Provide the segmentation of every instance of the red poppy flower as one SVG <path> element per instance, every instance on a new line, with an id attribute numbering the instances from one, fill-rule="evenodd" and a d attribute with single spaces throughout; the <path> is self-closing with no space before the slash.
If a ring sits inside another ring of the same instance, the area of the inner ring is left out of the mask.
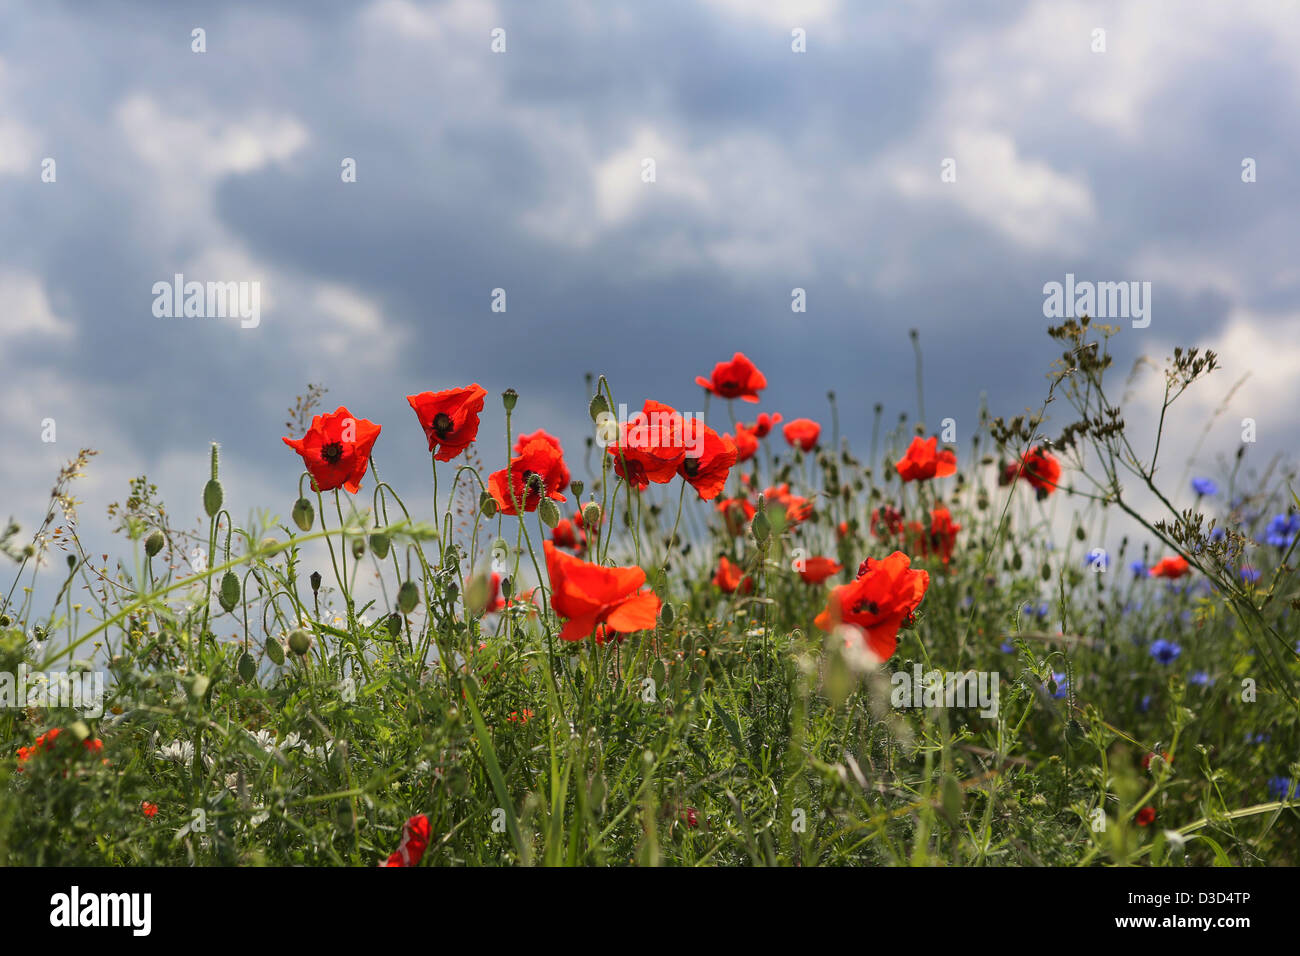
<path id="1" fill-rule="evenodd" d="M 756 508 L 747 498 L 735 497 L 722 500 L 716 506 L 717 510 L 723 514 L 728 532 L 734 537 L 742 535 L 748 523 L 756 513 Z"/>
<path id="2" fill-rule="evenodd" d="M 1013 462 L 1006 465 L 1000 480 L 1001 485 L 1011 484 L 1019 477 L 1023 477 L 1035 489 L 1040 499 L 1052 493 L 1057 488 L 1061 473 L 1060 463 L 1055 457 L 1041 448 L 1036 446 L 1022 456 L 1019 463 Z"/>
<path id="3" fill-rule="evenodd" d="M 535 511 L 543 496 L 559 501 L 567 500 L 560 490 L 562 481 L 567 482 L 569 473 L 556 446 L 544 440 L 534 440 L 525 445 L 520 454 L 512 459 L 509 467 L 492 473 L 489 478 L 488 489 L 504 515 L 517 515 L 517 503 L 522 504 L 525 512 Z"/>
<path id="4" fill-rule="evenodd" d="M 714 395 L 727 399 L 740 398 L 747 402 L 756 403 L 758 399 L 758 391 L 766 387 L 767 382 L 765 377 L 743 353 L 737 351 L 731 361 L 717 363 L 710 379 L 700 376 L 696 376 L 696 382 Z"/>
<path id="5" fill-rule="evenodd" d="M 734 443 L 737 449 L 737 463 L 751 459 L 759 450 L 759 442 L 755 432 L 747 429 L 740 423 L 736 423 Z"/>
<path id="6" fill-rule="evenodd" d="M 802 523 L 812 517 L 814 509 L 813 502 L 802 496 L 792 495 L 785 498 L 783 502 L 786 508 L 785 517 L 787 523 L 791 525 Z"/>
<path id="7" fill-rule="evenodd" d="M 579 548 L 579 535 L 581 531 L 575 526 L 574 522 L 568 519 L 561 519 L 552 531 L 552 541 L 556 546 L 571 549 Z"/>
<path id="8" fill-rule="evenodd" d="M 638 567 L 608 567 L 586 562 L 558 551 L 550 541 L 543 543 L 552 593 L 551 604 L 557 614 L 568 619 L 559 636 L 562 640 L 575 641 L 591 635 L 598 625 L 604 625 L 608 631 L 625 633 L 655 628 L 661 601 L 652 591 L 639 591 L 646 578 L 644 570 Z"/>
<path id="9" fill-rule="evenodd" d="M 477 384 L 462 388 L 455 388 L 437 392 L 428 391 L 407 396 L 407 401 L 415 412 L 428 440 L 428 447 L 437 461 L 448 461 L 462 453 L 476 438 L 479 427 L 479 415 L 483 409 L 486 390 Z"/>
<path id="10" fill-rule="evenodd" d="M 886 538 L 900 534 L 903 530 L 904 524 L 903 514 L 891 506 L 886 505 L 873 510 L 871 517 L 871 526 L 872 534 L 879 538 Z"/>
<path id="11" fill-rule="evenodd" d="M 1138 826 L 1145 827 L 1153 823 L 1156 817 L 1156 812 L 1153 807 L 1147 806 L 1139 810 L 1135 818 L 1135 820 Z"/>
<path id="12" fill-rule="evenodd" d="M 521 435 L 517 438 L 514 448 L 515 455 L 521 454 L 524 447 L 532 441 L 537 440 L 545 441 L 552 444 L 561 457 L 561 482 L 558 490 L 563 491 L 567 489 L 570 481 L 570 472 L 563 462 L 563 449 L 558 439 L 543 430 L 540 429 L 529 435 Z"/>
<path id="13" fill-rule="evenodd" d="M 804 418 L 792 420 L 784 426 L 783 433 L 788 443 L 806 452 L 810 451 L 816 446 L 820 433 L 821 426 L 814 421 Z"/>
<path id="14" fill-rule="evenodd" d="M 753 579 L 747 575 L 743 575 L 740 567 L 733 563 L 725 556 L 720 556 L 718 568 L 713 578 L 713 583 L 725 593 L 731 594 L 739 590 L 743 593 L 750 593 L 753 589 Z"/>
<path id="15" fill-rule="evenodd" d="M 842 540 L 850 534 L 850 524 L 846 521 L 841 521 L 836 528 L 836 534 L 837 540 Z"/>
<path id="16" fill-rule="evenodd" d="M 770 414 L 766 413 L 762 413 L 757 416 L 757 420 L 750 430 L 758 438 L 765 438 L 770 432 L 773 426 L 780 422 L 784 419 L 780 413 Z"/>
<path id="17" fill-rule="evenodd" d="M 938 437 L 933 436 L 924 441 L 918 436 L 914 436 L 904 457 L 896 463 L 896 468 L 904 482 L 950 476 L 956 472 L 956 456 L 952 451 L 945 449 L 941 451 L 937 450 Z"/>
<path id="18" fill-rule="evenodd" d="M 158 805 L 147 801 L 142 801 L 141 810 L 144 816 L 151 819 L 157 815 L 158 811 Z"/>
<path id="19" fill-rule="evenodd" d="M 864 573 L 852 583 L 835 587 L 830 595 L 827 607 L 814 621 L 823 631 L 831 631 L 841 623 L 855 626 L 861 631 L 868 647 L 875 657 L 882 661 L 892 656 L 897 646 L 897 633 L 903 623 L 912 616 L 928 588 L 929 576 L 926 571 L 911 570 L 908 556 L 897 550 L 883 560 L 867 559 Z"/>
<path id="20" fill-rule="evenodd" d="M 659 402 L 647 400 L 641 411 L 630 416 L 628 421 L 620 425 L 618 442 L 608 445 L 608 453 L 614 457 L 616 473 L 638 489 L 643 491 L 651 482 L 666 483 L 672 480 L 685 457 L 685 423 L 683 418 L 674 408 Z"/>
<path id="21" fill-rule="evenodd" d="M 355 418 L 343 405 L 333 413 L 315 416 L 308 432 L 302 439 L 283 438 L 284 443 L 299 453 L 312 479 L 314 489 L 324 492 L 343 486 L 350 493 L 357 493 L 369 462 L 370 453 L 382 427 L 368 420 Z"/>
<path id="22" fill-rule="evenodd" d="M 724 487 L 731 468 L 737 463 L 737 448 L 731 438 L 719 434 L 697 418 L 690 418 L 686 426 L 687 438 L 686 447 L 693 451 L 699 450 L 699 455 L 686 454 L 676 472 L 697 491 L 701 500 L 712 500 L 720 494 Z"/>
<path id="23" fill-rule="evenodd" d="M 930 532 L 927 538 L 922 527 L 918 522 L 914 526 L 920 546 L 919 550 L 923 557 L 932 554 L 938 555 L 945 564 L 949 562 L 955 546 L 957 534 L 962 527 L 953 521 L 950 511 L 946 507 L 940 506 L 932 510 Z"/>
<path id="24" fill-rule="evenodd" d="M 828 557 L 818 557 L 806 558 L 803 568 L 798 571 L 804 581 L 810 584 L 819 584 L 843 569 L 843 565 Z"/>
<path id="25" fill-rule="evenodd" d="M 404 825 L 402 836 L 397 849 L 387 860 L 385 867 L 414 867 L 419 865 L 427 849 L 431 834 L 431 827 L 427 816 L 422 814 L 408 819 Z"/>
<path id="26" fill-rule="evenodd" d="M 1149 571 L 1149 576 L 1175 579 L 1180 578 L 1189 572 L 1190 566 L 1186 559 L 1180 556 L 1172 556 L 1160 559 Z"/>

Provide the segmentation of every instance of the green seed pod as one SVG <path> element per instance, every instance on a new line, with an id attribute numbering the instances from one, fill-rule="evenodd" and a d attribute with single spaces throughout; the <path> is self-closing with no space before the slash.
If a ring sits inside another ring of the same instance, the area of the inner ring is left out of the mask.
<path id="1" fill-rule="evenodd" d="M 391 637 L 396 637 L 400 635 L 402 627 L 402 616 L 395 612 L 388 615 L 386 619 L 385 624 L 387 631 Z"/>
<path id="2" fill-rule="evenodd" d="M 222 580 L 219 595 L 219 602 L 224 611 L 231 612 L 240 601 L 241 592 L 239 580 L 236 574 L 232 571 L 227 571 Z"/>
<path id="3" fill-rule="evenodd" d="M 310 576 L 310 582 L 313 592 L 318 592 L 322 582 L 321 572 L 315 571 Z"/>
<path id="4" fill-rule="evenodd" d="M 354 559 L 358 560 L 365 554 L 365 542 L 363 538 L 358 537 L 353 540 L 351 544 L 351 551 Z"/>
<path id="5" fill-rule="evenodd" d="M 265 649 L 267 657 L 276 665 L 283 665 L 285 658 L 284 647 L 280 640 L 274 637 L 270 637 L 266 642 Z"/>
<path id="6" fill-rule="evenodd" d="M 245 652 L 241 654 L 238 662 L 237 669 L 240 679 L 246 682 L 251 682 L 256 674 L 256 661 L 250 653 Z"/>
<path id="7" fill-rule="evenodd" d="M 544 497 L 539 504 L 539 514 L 544 524 L 552 529 L 556 527 L 560 520 L 560 513 L 558 508 L 552 499 Z"/>
<path id="8" fill-rule="evenodd" d="M 145 538 L 145 551 L 148 558 L 152 558 L 158 554 L 162 549 L 165 543 L 165 538 L 161 531 L 156 529 Z"/>
<path id="9" fill-rule="evenodd" d="M 419 600 L 419 589 L 413 581 L 407 580 L 400 587 L 397 596 L 397 606 L 402 614 L 409 614 L 414 610 Z"/>
<path id="10" fill-rule="evenodd" d="M 311 648 L 313 642 L 310 634 L 306 631 L 302 629 L 296 629 L 290 633 L 288 641 L 290 651 L 300 657 L 306 655 Z"/>
<path id="11" fill-rule="evenodd" d="M 572 480 L 570 483 L 570 487 L 576 499 L 580 499 L 585 486 L 584 482 L 580 480 Z"/>
<path id="12" fill-rule="evenodd" d="M 669 626 L 673 623 L 675 616 L 674 606 L 670 603 L 666 602 L 662 604 L 660 612 L 660 620 L 665 626 Z"/>
<path id="13" fill-rule="evenodd" d="M 370 536 L 370 546 L 372 551 L 380 560 L 384 560 L 388 556 L 391 541 L 388 535 L 380 532 L 376 532 Z"/>
<path id="14" fill-rule="evenodd" d="M 599 533 L 602 516 L 601 506 L 597 503 L 593 501 L 587 503 L 582 509 L 582 517 L 583 529 L 589 534 Z"/>
<path id="15" fill-rule="evenodd" d="M 512 411 L 517 403 L 518 394 L 514 388 L 508 388 L 503 393 L 502 397 L 504 406 L 507 411 Z"/>
<path id="16" fill-rule="evenodd" d="M 314 523 L 314 508 L 311 502 L 305 497 L 300 497 L 295 503 L 292 510 L 292 519 L 297 527 L 304 532 L 310 532 Z"/>
<path id="17" fill-rule="evenodd" d="M 221 484 L 216 478 L 212 478 L 206 484 L 203 493 L 203 501 L 206 514 L 211 518 L 216 516 L 222 507 L 224 496 Z"/>

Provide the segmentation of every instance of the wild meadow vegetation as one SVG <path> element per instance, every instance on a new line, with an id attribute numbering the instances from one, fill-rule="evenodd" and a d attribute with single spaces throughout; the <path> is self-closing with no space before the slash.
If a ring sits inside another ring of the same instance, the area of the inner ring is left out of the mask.
<path id="1" fill-rule="evenodd" d="M 226 501 L 218 450 L 187 501 L 166 504 L 144 476 L 107 510 L 122 538 L 118 554 L 88 553 L 76 530 L 75 479 L 94 463 L 87 449 L 62 472 L 35 535 L 10 526 L 2 543 L 16 570 L 2 607 L 0 707 L 0 861 L 7 864 L 330 865 L 1262 865 L 1300 859 L 1296 809 L 1300 586 L 1294 565 L 1300 517 L 1289 474 L 1253 468 L 1248 442 L 1223 471 L 1173 483 L 1183 463 L 1166 461 L 1159 434 L 1131 434 L 1108 348 L 1113 331 L 1082 319 L 1050 330 L 1062 350 L 1034 413 L 984 419 L 953 442 L 949 423 L 904 417 L 889 421 L 861 395 L 811 418 L 755 412 L 767 380 L 741 353 L 700 378 L 702 416 L 650 401 L 620 421 L 613 383 L 590 380 L 592 439 L 576 456 L 538 427 L 525 395 L 490 396 L 476 384 L 410 396 L 412 419 L 374 424 L 310 388 L 290 412 L 284 456 L 301 455 L 302 476 L 281 502 Z M 1177 398 L 1215 371 L 1217 357 L 1191 348 L 1167 359 L 1160 430 L 1179 428 Z M 432 473 L 381 473 L 384 444 L 426 441 Z M 946 700 L 930 675 L 978 674 L 996 699 Z M 839 420 L 872 413 L 870 448 L 851 450 L 839 438 Z M 55 691 L 101 674 L 103 710 Z M 506 434 L 479 433 L 485 401 L 504 401 Z"/>

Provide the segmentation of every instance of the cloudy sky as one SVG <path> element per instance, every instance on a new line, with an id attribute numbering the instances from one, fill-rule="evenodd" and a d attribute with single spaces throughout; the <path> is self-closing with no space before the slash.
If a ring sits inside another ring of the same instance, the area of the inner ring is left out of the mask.
<path id="1" fill-rule="evenodd" d="M 0 1 L 0 511 L 37 524 L 57 468 L 84 445 L 101 451 L 79 493 L 92 551 L 131 475 L 150 473 L 179 518 L 198 514 L 209 440 L 223 443 L 227 496 L 237 515 L 257 505 L 289 511 L 301 462 L 281 441 L 286 408 L 309 381 L 329 386 L 328 401 L 384 424 L 376 459 L 399 488 L 426 481 L 428 456 L 405 394 L 478 381 L 490 391 L 486 435 L 498 433 L 501 389 L 519 390 L 518 425 L 555 431 L 578 458 L 586 432 L 584 372 L 607 374 L 620 400 L 702 407 L 694 376 L 744 349 L 771 381 L 762 409 L 825 419 L 828 388 L 840 395 L 842 432 L 862 445 L 877 400 L 893 414 L 915 411 L 909 327 L 921 330 L 928 418 L 955 417 L 964 449 L 981 399 L 1008 417 L 1040 403 L 1055 345 L 1044 335 L 1043 284 L 1065 278 L 1152 283 L 1151 326 L 1120 334 L 1121 376 L 1140 353 L 1163 359 L 1175 343 L 1218 348 L 1226 369 L 1188 397 L 1173 425 L 1183 452 L 1236 381 L 1249 375 L 1204 449 L 1202 472 L 1214 474 L 1214 453 L 1236 448 L 1244 415 L 1260 422 L 1254 461 L 1295 452 L 1300 405 L 1300 271 L 1295 242 L 1300 214 L 1300 4 L 1285 1 L 1140 3 L 719 0 L 641 3 L 481 0 L 263 0 L 217 3 Z M 261 324 L 243 329 L 237 319 L 155 317 L 152 286 L 179 273 L 193 281 L 260 282 Z M 1136 427 L 1150 414 L 1160 381 L 1149 375 L 1126 412 Z M 790 311 L 793 288 L 806 289 L 807 313 Z M 495 288 L 506 290 L 507 312 L 490 310 Z M 357 182 L 342 182 L 343 159 L 355 159 Z M 42 442 L 44 419 L 56 420 L 57 441 Z M 206 53 L 192 51 L 194 28 L 205 30 Z M 485 463 L 500 468 L 504 449 L 486 448 Z M 504 29 L 506 52 L 492 52 L 493 29 Z M 1244 159 L 1254 159 L 1257 182 L 1242 182 Z M 655 182 L 642 182 L 643 159 L 655 160 Z M 791 50 L 796 27 L 806 35 L 806 53 Z M 951 157 L 957 181 L 940 180 Z"/>

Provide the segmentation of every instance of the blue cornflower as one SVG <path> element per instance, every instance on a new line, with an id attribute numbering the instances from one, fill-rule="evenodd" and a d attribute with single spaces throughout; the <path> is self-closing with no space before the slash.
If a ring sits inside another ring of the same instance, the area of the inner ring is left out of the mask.
<path id="1" fill-rule="evenodd" d="M 1269 742 L 1271 739 L 1271 735 L 1264 733 L 1260 733 L 1250 734 L 1248 733 L 1245 738 L 1247 743 L 1262 744 Z"/>
<path id="2" fill-rule="evenodd" d="M 1192 487 L 1198 496 L 1212 496 L 1218 493 L 1218 489 L 1217 485 L 1212 479 L 1206 478 L 1194 478 L 1192 481 Z"/>
<path id="3" fill-rule="evenodd" d="M 1152 695 L 1148 694 L 1139 699 L 1138 708 L 1141 713 L 1145 713 L 1149 711 L 1152 701 Z"/>
<path id="4" fill-rule="evenodd" d="M 1002 653 L 1012 653 L 1016 650 L 1010 642 L 1004 641 L 999 648 Z"/>
<path id="5" fill-rule="evenodd" d="M 1100 572 L 1108 570 L 1109 566 L 1109 554 L 1103 549 L 1098 548 L 1090 551 L 1084 558 L 1084 564 L 1088 569 Z"/>
<path id="6" fill-rule="evenodd" d="M 1243 581 L 1247 583 L 1255 583 L 1261 578 L 1261 572 L 1257 569 L 1243 566 L 1240 570 L 1240 575 Z"/>
<path id="7" fill-rule="evenodd" d="M 1151 655 L 1164 664 L 1169 664 L 1181 654 L 1182 648 L 1175 642 L 1164 639 L 1159 639 L 1152 643 L 1150 650 Z"/>
<path id="8" fill-rule="evenodd" d="M 1221 527 L 1216 526 L 1210 531 L 1209 540 L 1212 542 L 1219 542 L 1226 538 L 1226 531 Z"/>
<path id="9" fill-rule="evenodd" d="M 1289 548 L 1300 532 L 1300 514 L 1291 514 L 1289 515 L 1276 515 L 1269 521 L 1265 531 L 1265 539 L 1267 543 L 1279 548 Z"/>
<path id="10" fill-rule="evenodd" d="M 1195 672 L 1188 677 L 1188 683 L 1199 686 L 1207 686 L 1213 683 L 1212 679 L 1206 671 L 1202 670 Z"/>
<path id="11" fill-rule="evenodd" d="M 1130 569 L 1136 578 L 1143 578 L 1148 576 L 1148 570 L 1144 562 L 1140 560 L 1136 560 L 1130 563 Z"/>
<path id="12" fill-rule="evenodd" d="M 1296 785 L 1291 778 L 1282 776 L 1276 776 L 1269 779 L 1268 784 L 1268 789 L 1269 795 L 1276 799 L 1287 799 L 1296 796 Z"/>

